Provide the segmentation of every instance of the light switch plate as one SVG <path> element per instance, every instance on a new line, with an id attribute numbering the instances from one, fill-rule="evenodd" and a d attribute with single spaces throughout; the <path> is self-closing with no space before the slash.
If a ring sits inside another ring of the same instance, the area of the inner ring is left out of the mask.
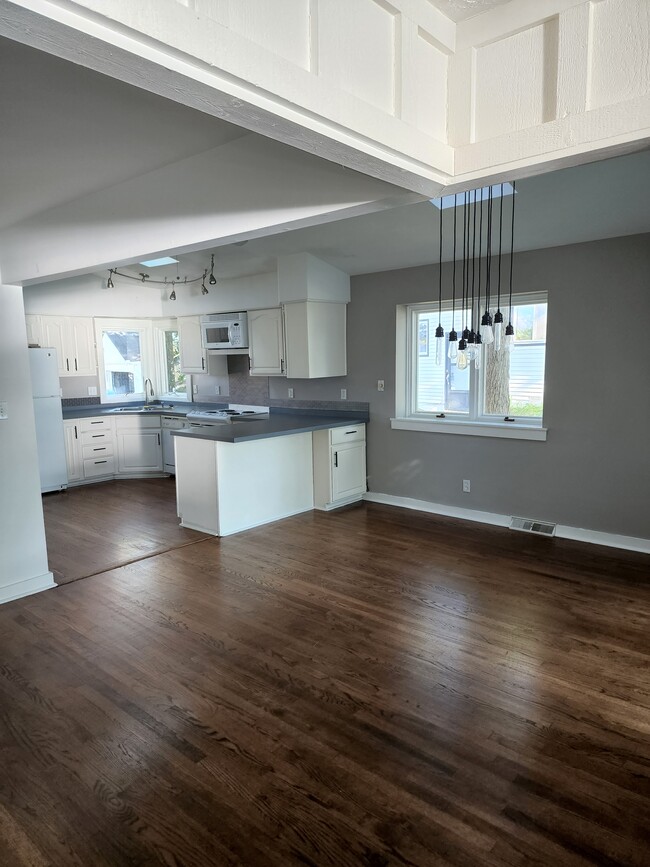
<path id="1" fill-rule="evenodd" d="M 97 387 L 88 387 L 88 396 L 97 396 Z"/>
<path id="2" fill-rule="evenodd" d="M 0 420 L 8 419 L 8 405 L 7 401 L 0 401 Z"/>
<path id="3" fill-rule="evenodd" d="M 340 394 L 341 400 L 346 400 L 347 398 L 347 390 L 346 388 L 342 388 L 340 391 Z"/>

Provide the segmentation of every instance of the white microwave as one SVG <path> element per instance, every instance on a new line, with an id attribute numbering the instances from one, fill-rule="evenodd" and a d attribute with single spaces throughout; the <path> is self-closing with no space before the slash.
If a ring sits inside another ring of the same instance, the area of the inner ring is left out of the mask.
<path id="1" fill-rule="evenodd" d="M 239 351 L 248 348 L 248 328 L 246 311 L 236 313 L 230 313 L 203 315 L 200 320 L 203 347 L 208 350 Z"/>

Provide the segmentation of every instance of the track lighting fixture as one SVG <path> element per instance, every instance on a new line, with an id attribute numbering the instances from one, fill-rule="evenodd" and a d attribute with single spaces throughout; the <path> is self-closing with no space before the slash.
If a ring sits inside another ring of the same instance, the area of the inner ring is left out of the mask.
<path id="1" fill-rule="evenodd" d="M 169 300 L 172 301 L 176 301 L 176 295 L 175 288 L 173 288 L 169 296 Z"/>
<path id="2" fill-rule="evenodd" d="M 207 268 L 205 272 L 204 272 L 201 284 L 201 291 L 202 295 L 206 295 L 209 294 L 209 290 L 207 288 L 205 284 L 205 280 L 207 276 Z M 215 282 L 216 284 L 216 279 Z"/>
<path id="3" fill-rule="evenodd" d="M 208 295 L 209 291 L 206 285 L 206 279 L 212 286 L 218 282 L 214 276 L 214 254 L 211 258 L 210 268 L 205 268 L 200 276 L 190 277 L 186 276 L 181 278 L 178 271 L 178 262 L 176 277 L 170 281 L 166 278 L 162 280 L 152 279 L 148 273 L 140 271 L 137 277 L 130 273 L 121 272 L 116 268 L 108 268 L 109 274 L 106 285 L 108 289 L 114 288 L 113 275 L 117 275 L 128 279 L 137 280 L 143 283 L 148 283 L 166 286 L 171 285 L 172 289 L 169 295 L 169 300 L 176 301 L 176 294 L 175 287 L 180 284 L 185 285 L 200 282 L 202 295 Z"/>
<path id="4" fill-rule="evenodd" d="M 217 281 L 214 275 L 214 253 L 211 256 L 211 261 L 209 281 L 209 285 L 216 285 Z"/>
<path id="5" fill-rule="evenodd" d="M 112 289 L 114 288 L 114 284 L 112 278 L 113 273 L 115 273 L 115 269 L 109 269 L 109 276 L 107 282 L 107 287 L 108 289 Z"/>

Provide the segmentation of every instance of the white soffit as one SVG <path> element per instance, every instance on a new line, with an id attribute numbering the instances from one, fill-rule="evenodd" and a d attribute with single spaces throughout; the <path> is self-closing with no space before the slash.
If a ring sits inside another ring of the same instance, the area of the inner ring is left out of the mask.
<path id="1" fill-rule="evenodd" d="M 433 5 L 449 18 L 456 22 L 464 21 L 500 5 L 504 5 L 513 0 L 428 0 Z"/>

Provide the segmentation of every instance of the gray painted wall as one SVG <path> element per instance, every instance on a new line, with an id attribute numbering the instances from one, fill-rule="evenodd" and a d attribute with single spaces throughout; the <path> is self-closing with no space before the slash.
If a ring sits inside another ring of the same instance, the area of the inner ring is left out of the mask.
<path id="1" fill-rule="evenodd" d="M 348 323 L 348 377 L 339 379 L 308 381 L 271 380 L 270 397 L 285 397 L 287 385 L 295 385 L 297 398 L 337 399 L 340 387 L 347 387 L 350 401 L 369 401 L 368 460 L 370 491 L 473 509 L 537 518 L 577 527 L 650 539 L 650 353 L 631 337 L 634 328 L 650 333 L 650 234 L 517 254 L 515 261 L 515 289 L 519 292 L 547 289 L 549 296 L 544 424 L 549 430 L 547 442 L 509 440 L 391 430 L 389 418 L 395 413 L 395 305 L 434 299 L 437 291 L 437 267 L 430 266 L 353 277 Z M 463 479 L 471 479 L 471 494 L 461 493 Z M 377 393 L 377 379 L 385 379 L 386 391 Z"/>

